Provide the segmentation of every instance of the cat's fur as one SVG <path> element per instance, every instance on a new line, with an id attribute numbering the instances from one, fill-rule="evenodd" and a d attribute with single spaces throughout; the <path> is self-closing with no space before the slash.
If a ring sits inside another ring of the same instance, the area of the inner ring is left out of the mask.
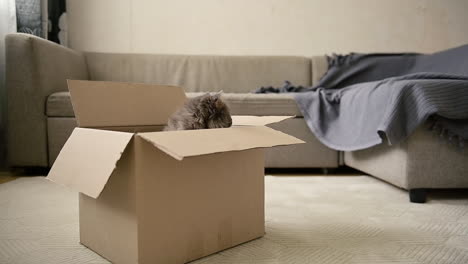
<path id="1" fill-rule="evenodd" d="M 227 105 L 221 100 L 221 93 L 209 94 L 209 93 L 187 100 L 185 104 L 172 115 L 168 120 L 167 126 L 164 129 L 164 131 L 181 130 L 207 129 L 216 128 L 226 128 L 232 126 L 232 119 Z"/>

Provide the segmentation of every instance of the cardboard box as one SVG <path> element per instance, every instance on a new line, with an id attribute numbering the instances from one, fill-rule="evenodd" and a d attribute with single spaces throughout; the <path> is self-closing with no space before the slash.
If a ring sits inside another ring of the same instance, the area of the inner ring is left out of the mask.
<path id="1" fill-rule="evenodd" d="M 301 140 L 264 126 L 269 123 L 280 121 L 288 117 L 233 117 L 233 128 L 161 132 L 169 117 L 186 99 L 184 91 L 180 87 L 127 83 L 80 81 L 68 81 L 73 106 L 79 127 L 75 129 L 63 148 L 48 175 L 49 180 L 69 187 L 79 192 L 80 239 L 82 244 L 114 263 L 184 263 L 259 237 L 264 235 L 264 148 L 275 146 L 303 143 Z"/>

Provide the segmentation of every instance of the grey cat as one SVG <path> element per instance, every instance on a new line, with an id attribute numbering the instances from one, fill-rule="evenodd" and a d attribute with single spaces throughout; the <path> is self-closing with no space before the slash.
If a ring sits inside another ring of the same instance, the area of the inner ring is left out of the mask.
<path id="1" fill-rule="evenodd" d="M 205 129 L 218 128 L 226 128 L 232 126 L 232 119 L 227 105 L 221 100 L 221 92 L 213 94 L 206 94 L 190 99 L 168 119 L 168 123 L 164 130 L 164 131 L 183 130 Z"/>

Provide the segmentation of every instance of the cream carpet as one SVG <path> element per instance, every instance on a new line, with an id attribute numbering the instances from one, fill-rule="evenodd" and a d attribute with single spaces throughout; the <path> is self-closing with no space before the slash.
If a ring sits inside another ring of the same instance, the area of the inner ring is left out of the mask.
<path id="1" fill-rule="evenodd" d="M 266 221 L 267 234 L 262 238 L 196 261 L 197 264 L 218 263 L 321 263 L 432 263 L 468 264 L 468 195 L 464 193 L 431 195 L 427 204 L 410 204 L 406 192 L 368 176 L 279 177 L 267 176 L 266 181 Z M 77 194 L 47 181 L 41 177 L 19 179 L 0 185 L 0 264 L 17 263 L 21 264 L 36 263 L 109 263 L 98 255 L 79 244 L 78 229 Z"/>

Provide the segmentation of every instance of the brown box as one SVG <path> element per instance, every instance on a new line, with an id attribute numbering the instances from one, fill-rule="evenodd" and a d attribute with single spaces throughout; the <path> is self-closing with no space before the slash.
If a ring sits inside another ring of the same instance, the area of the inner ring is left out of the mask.
<path id="1" fill-rule="evenodd" d="M 63 148 L 48 175 L 49 180 L 69 187 L 79 192 L 80 239 L 82 244 L 114 263 L 184 263 L 259 237 L 264 235 L 264 148 L 275 146 L 303 143 L 301 140 L 264 126 L 269 123 L 280 121 L 289 117 L 258 117 L 234 116 L 232 128 L 165 132 L 160 131 L 167 119 L 186 99 L 183 89 L 178 87 L 129 83 L 78 81 L 67 81 L 79 127 L 75 129 Z"/>

